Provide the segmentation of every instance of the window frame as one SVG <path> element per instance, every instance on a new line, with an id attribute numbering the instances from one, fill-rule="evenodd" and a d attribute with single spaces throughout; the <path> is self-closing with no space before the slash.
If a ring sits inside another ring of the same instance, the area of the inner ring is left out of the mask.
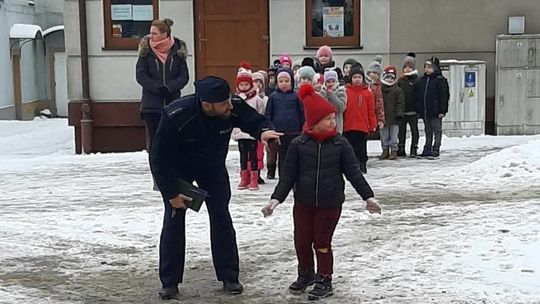
<path id="1" fill-rule="evenodd" d="M 104 40 L 105 44 L 104 49 L 111 50 L 137 50 L 140 39 L 138 38 L 123 38 L 113 37 L 112 32 L 111 0 L 103 0 L 104 31 Z M 159 19 L 159 0 L 151 0 L 153 8 L 153 20 Z"/>
<path id="2" fill-rule="evenodd" d="M 313 0 L 305 0 L 305 29 L 306 47 L 319 47 L 325 45 L 332 47 L 355 48 L 361 48 L 361 35 L 360 31 L 361 17 L 361 0 L 352 0 L 354 9 L 353 24 L 354 27 L 353 32 L 353 36 L 347 37 L 312 37 L 312 21 L 313 17 L 312 12 L 312 4 Z"/>

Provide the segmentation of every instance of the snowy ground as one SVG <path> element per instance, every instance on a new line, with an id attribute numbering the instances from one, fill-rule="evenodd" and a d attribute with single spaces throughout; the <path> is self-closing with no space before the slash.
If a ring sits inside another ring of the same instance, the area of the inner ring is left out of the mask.
<path id="1" fill-rule="evenodd" d="M 359 198 L 349 187 L 342 217 L 333 242 L 335 253 L 334 296 L 324 303 L 540 303 L 540 136 L 505 137 L 444 138 L 442 157 L 438 160 L 401 159 L 397 161 L 369 160 L 367 178 L 383 205 L 383 216 L 367 215 Z M 67 120 L 20 122 L 0 121 L 0 297 L 0 303 L 158 303 L 157 247 L 162 213 L 162 203 L 158 193 L 153 191 L 145 152 L 116 154 L 74 155 L 72 130 L 67 127 Z M 245 293 L 239 296 L 226 296 L 215 278 L 211 261 L 207 215 L 205 208 L 199 213 L 189 212 L 185 284 L 181 285 L 182 303 L 305 303 L 304 297 L 289 294 L 286 287 L 295 277 L 296 262 L 292 238 L 291 201 L 279 206 L 274 217 L 263 218 L 260 212 L 276 182 L 272 182 L 255 192 L 233 190 L 231 209 L 237 233 Z M 232 150 L 228 162 L 233 186 L 238 182 L 238 154 Z M 380 152 L 379 142 L 369 142 L 370 155 L 374 157 Z"/>

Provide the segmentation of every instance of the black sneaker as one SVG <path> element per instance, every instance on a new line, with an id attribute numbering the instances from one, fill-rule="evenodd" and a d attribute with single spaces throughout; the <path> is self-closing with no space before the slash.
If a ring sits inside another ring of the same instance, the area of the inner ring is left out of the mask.
<path id="1" fill-rule="evenodd" d="M 406 153 L 404 147 L 399 147 L 398 151 L 397 152 L 397 156 L 400 157 L 406 157 Z"/>
<path id="2" fill-rule="evenodd" d="M 243 287 L 241 283 L 237 282 L 227 281 L 223 281 L 223 288 L 226 293 L 231 294 L 241 294 L 243 291 Z"/>
<path id="3" fill-rule="evenodd" d="M 316 282 L 314 287 L 312 290 L 308 292 L 308 300 L 317 300 L 331 296 L 333 293 L 331 281 L 331 278 L 323 278 L 319 277 Z"/>
<path id="4" fill-rule="evenodd" d="M 433 147 L 431 154 L 432 157 L 439 157 L 440 153 L 440 152 L 439 148 L 435 147 Z"/>
<path id="5" fill-rule="evenodd" d="M 299 273 L 296 281 L 292 283 L 289 287 L 289 291 L 292 293 L 296 294 L 301 293 L 305 291 L 307 287 L 312 285 L 315 283 L 316 279 L 315 273 L 312 271 L 300 271 L 299 269 Z"/>
<path id="6" fill-rule="evenodd" d="M 178 288 L 176 287 L 169 287 L 167 288 L 161 288 L 158 293 L 161 299 L 166 300 L 176 299 L 178 294 Z"/>

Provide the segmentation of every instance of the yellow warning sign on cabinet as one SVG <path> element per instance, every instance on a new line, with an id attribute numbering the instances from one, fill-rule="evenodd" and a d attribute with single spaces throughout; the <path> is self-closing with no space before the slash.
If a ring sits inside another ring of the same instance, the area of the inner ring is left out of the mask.
<path id="1" fill-rule="evenodd" d="M 473 89 L 469 89 L 468 95 L 470 98 L 475 96 L 475 93 Z"/>

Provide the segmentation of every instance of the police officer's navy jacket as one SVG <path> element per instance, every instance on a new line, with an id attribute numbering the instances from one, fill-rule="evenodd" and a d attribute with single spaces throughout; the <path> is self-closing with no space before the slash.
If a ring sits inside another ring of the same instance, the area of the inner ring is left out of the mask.
<path id="1" fill-rule="evenodd" d="M 150 154 L 150 160 L 151 170 L 156 182 L 164 197 L 169 199 L 178 195 L 177 179 L 191 179 L 195 178 L 207 170 L 216 170 L 216 174 L 223 172 L 232 129 L 236 127 L 258 139 L 263 131 L 273 129 L 272 125 L 264 116 L 259 114 L 239 97 L 232 97 L 233 109 L 228 119 L 207 116 L 203 111 L 198 97 L 194 94 L 184 97 L 172 103 L 163 109 L 162 117 L 157 132 L 155 136 Z"/>

